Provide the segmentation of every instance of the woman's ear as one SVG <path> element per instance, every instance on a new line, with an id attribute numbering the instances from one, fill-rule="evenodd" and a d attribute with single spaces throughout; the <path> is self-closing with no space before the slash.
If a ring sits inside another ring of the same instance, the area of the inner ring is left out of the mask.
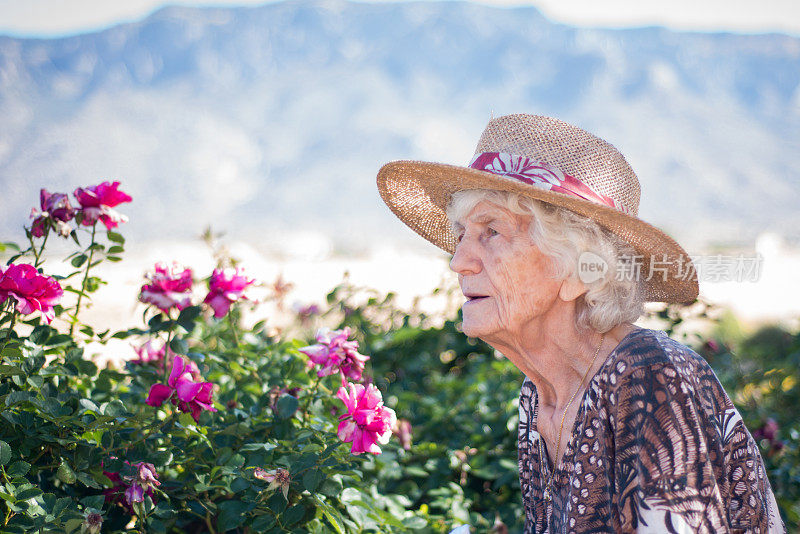
<path id="1" fill-rule="evenodd" d="M 559 290 L 559 298 L 562 300 L 567 302 L 575 300 L 582 295 L 588 290 L 584 283 L 580 281 L 577 277 L 570 277 L 564 280 L 563 280 Z"/>

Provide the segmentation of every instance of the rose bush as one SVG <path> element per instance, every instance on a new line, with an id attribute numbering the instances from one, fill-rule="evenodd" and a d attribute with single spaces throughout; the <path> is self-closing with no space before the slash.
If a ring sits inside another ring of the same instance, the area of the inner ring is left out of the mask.
<path id="1" fill-rule="evenodd" d="M 165 265 L 143 284 L 156 287 L 141 325 L 121 332 L 100 332 L 80 321 L 80 311 L 102 282 L 91 270 L 101 261 L 119 261 L 125 241 L 99 218 L 89 227 L 82 215 L 61 222 L 79 249 L 68 257 L 75 271 L 53 279 L 73 301 L 40 298 L 27 307 L 37 293 L 10 284 L 0 308 L 0 532 L 404 532 L 445 533 L 458 524 L 473 525 L 472 532 L 521 532 L 523 518 L 516 463 L 517 398 L 522 377 L 516 368 L 481 342 L 462 336 L 456 312 L 439 317 L 397 308 L 394 298 L 344 284 L 331 291 L 325 305 L 296 306 L 297 324 L 283 330 L 300 339 L 285 337 L 262 320 L 245 329 L 240 322 L 246 286 L 209 283 L 207 298 L 186 268 Z M 773 326 L 747 335 L 730 319 L 699 306 L 665 308 L 650 317 L 709 360 L 759 442 L 787 528 L 796 530 L 800 521 L 800 429 L 795 413 L 800 397 L 800 333 Z M 8 257 L 3 273 L 15 264 L 34 277 L 48 277 L 43 248 L 49 234 L 66 230 L 47 220 L 40 237 L 30 228 L 28 248 L 0 245 Z M 105 343 L 120 338 L 131 344 L 125 369 L 98 368 L 85 348 L 88 342 Z M 704 319 L 715 327 L 709 339 L 685 330 L 686 319 Z M 291 286 L 281 278 L 270 287 L 276 303 L 282 306 Z M 55 318 L 48 325 L 41 312 L 49 305 Z M 232 268 L 221 256 L 219 270 Z"/>
<path id="2" fill-rule="evenodd" d="M 428 523 L 404 496 L 377 492 L 377 478 L 364 475 L 376 458 L 402 446 L 392 438 L 393 410 L 385 406 L 353 338 L 355 330 L 330 343 L 336 372 L 321 375 L 313 372 L 314 363 L 299 350 L 308 342 L 279 338 L 268 332 L 263 320 L 250 329 L 240 326 L 241 303 L 249 299 L 246 290 L 255 283 L 241 268 L 222 264 L 209 276 L 208 295 L 201 301 L 195 299 L 194 271 L 176 264 L 159 263 L 146 278 L 138 298 L 146 308 L 143 325 L 119 332 L 99 331 L 80 321 L 80 308 L 91 304 L 92 295 L 102 283 L 94 268 L 103 261 L 119 261 L 125 238 L 112 230 L 126 219 L 113 208 L 132 199 L 114 182 L 75 190 L 78 207 L 69 218 L 67 195 L 44 193 L 27 234 L 30 244 L 26 249 L 4 244 L 4 251 L 16 250 L 0 273 L 0 462 L 0 532 L 56 531 L 61 532 L 393 532 Z M 48 277 L 45 245 L 50 232 L 69 235 L 79 248 L 67 258 L 76 269 L 64 276 Z M 131 347 L 125 369 L 99 369 L 85 349 L 88 342 L 104 344 L 113 339 L 129 340 Z M 340 369 L 349 379 L 368 383 L 350 385 L 352 391 L 367 393 L 342 403 Z M 274 299 L 283 299 L 290 285 L 276 282 Z M 68 304 L 58 304 L 62 290 L 75 296 Z"/>

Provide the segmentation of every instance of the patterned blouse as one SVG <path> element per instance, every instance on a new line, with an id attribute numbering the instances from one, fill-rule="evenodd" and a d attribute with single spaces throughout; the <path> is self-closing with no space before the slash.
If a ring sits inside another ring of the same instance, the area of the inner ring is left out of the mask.
<path id="1" fill-rule="evenodd" d="M 548 505 L 543 498 L 543 486 L 553 467 L 544 440 L 541 446 L 547 461 L 541 462 L 537 424 L 538 397 L 534 384 L 525 378 L 519 401 L 519 472 L 526 518 L 525 533 L 651 532 L 656 533 L 780 533 L 785 532 L 758 447 L 709 365 L 694 351 L 668 337 L 664 331 L 637 329 L 628 334 L 612 352 L 586 389 L 562 460 L 554 475 L 552 499 Z"/>

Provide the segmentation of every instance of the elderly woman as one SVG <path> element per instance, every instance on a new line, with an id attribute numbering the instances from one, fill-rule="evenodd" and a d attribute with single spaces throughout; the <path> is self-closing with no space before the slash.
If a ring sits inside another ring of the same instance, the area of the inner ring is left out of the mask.
<path id="1" fill-rule="evenodd" d="M 528 532 L 785 532 L 758 447 L 708 364 L 696 353 L 661 332 L 634 326 L 646 301 L 689 303 L 698 294 L 697 276 L 685 251 L 663 232 L 637 218 L 640 191 L 638 179 L 622 155 L 610 144 L 576 127 L 549 117 L 513 115 L 490 120 L 468 168 L 404 160 L 387 164 L 379 171 L 378 186 L 384 201 L 401 220 L 432 243 L 453 254 L 450 266 L 457 274 L 464 297 L 463 332 L 482 339 L 506 356 L 525 376 L 519 402 L 519 472 Z"/>

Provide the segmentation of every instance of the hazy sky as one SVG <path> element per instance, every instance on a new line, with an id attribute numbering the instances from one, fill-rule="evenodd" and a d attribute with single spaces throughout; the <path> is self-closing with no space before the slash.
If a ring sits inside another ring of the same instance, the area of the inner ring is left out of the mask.
<path id="1" fill-rule="evenodd" d="M 528 0 L 483 0 L 483 4 L 500 5 L 534 5 L 552 19 L 574 25 L 619 27 L 626 26 L 661 25 L 681 30 L 760 32 L 776 31 L 800 35 L 800 0 Z M 46 36 L 85 32 L 122 22 L 140 19 L 158 8 L 168 4 L 203 5 L 251 5 L 263 3 L 263 0 L 218 0 L 214 1 L 168 0 L 0 0 L 0 33 Z"/>

